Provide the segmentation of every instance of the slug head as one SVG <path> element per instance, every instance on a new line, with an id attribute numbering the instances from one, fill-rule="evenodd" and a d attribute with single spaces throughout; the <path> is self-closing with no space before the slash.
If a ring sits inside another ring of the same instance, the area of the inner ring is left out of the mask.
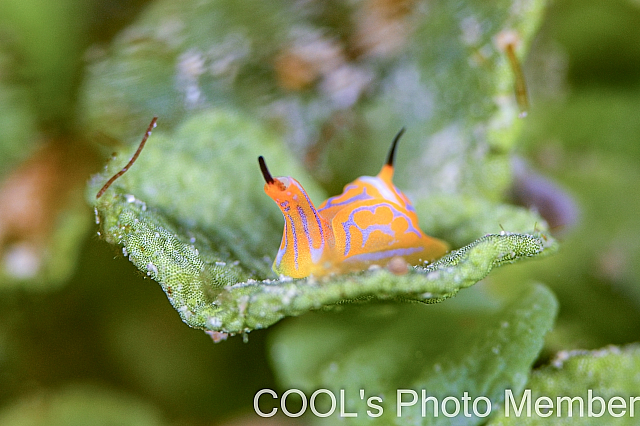
<path id="1" fill-rule="evenodd" d="M 290 177 L 273 177 L 267 167 L 264 159 L 261 155 L 258 159 L 261 171 L 265 180 L 264 190 L 266 194 L 276 202 L 284 213 L 287 213 L 289 208 L 293 205 L 298 205 L 308 201 L 308 196 L 298 181 Z"/>

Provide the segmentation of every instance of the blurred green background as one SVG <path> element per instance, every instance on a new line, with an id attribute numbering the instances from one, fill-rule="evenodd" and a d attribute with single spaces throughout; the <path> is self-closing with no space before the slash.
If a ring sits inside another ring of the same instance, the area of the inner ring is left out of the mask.
<path id="1" fill-rule="evenodd" d="M 90 173 L 100 170 L 103 160 L 76 121 L 78 96 L 87 61 L 135 18 L 146 2 L 61 0 L 56 2 L 29 0 L 0 0 L 0 179 L 8 180 L 14 171 L 54 154 L 42 154 L 42 145 L 54 146 L 60 158 L 53 163 L 55 179 L 44 179 L 42 203 L 33 205 L 34 213 L 29 232 L 7 231 L 10 212 L 0 216 L 0 254 L 18 256 L 27 263 L 12 275 L 28 274 L 38 255 L 15 243 L 19 235 L 36 242 L 47 227 L 48 212 L 69 210 L 68 214 L 82 216 L 83 226 L 56 224 L 56 229 L 77 234 L 80 246 L 57 246 L 46 256 L 65 256 L 73 266 L 47 272 L 49 279 L 36 282 L 0 277 L 0 419 L 17 424 L 54 424 L 75 406 L 104 411 L 103 424 L 151 424 L 198 425 L 219 424 L 251 416 L 252 397 L 258 389 L 276 386 L 268 364 L 265 342 L 270 330 L 254 331 L 246 343 L 239 337 L 214 346 L 207 334 L 185 327 L 155 282 L 144 278 L 118 250 L 97 238 L 91 210 L 83 204 L 83 187 Z M 521 135 L 520 153 L 535 170 L 556 182 L 572 196 L 580 212 L 576 221 L 561 232 L 562 252 L 540 263 L 532 262 L 497 270 L 481 284 L 496 292 L 510 292 L 516 282 L 535 280 L 548 284 L 560 300 L 560 314 L 539 361 L 543 365 L 556 351 L 620 345 L 640 340 L 640 127 L 640 2 L 636 0 L 556 0 L 549 6 L 541 29 L 524 64 L 532 104 Z M 49 423 L 29 423 L 31 417 L 48 409 Z M 111 296 L 127 291 L 127 300 Z"/>

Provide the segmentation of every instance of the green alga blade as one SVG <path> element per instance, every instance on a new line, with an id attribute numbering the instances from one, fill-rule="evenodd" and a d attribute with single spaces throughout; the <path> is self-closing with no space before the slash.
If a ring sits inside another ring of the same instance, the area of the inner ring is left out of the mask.
<path id="1" fill-rule="evenodd" d="M 96 202 L 97 218 L 108 241 L 123 245 L 124 254 L 143 271 L 160 283 L 172 303 L 187 324 L 207 330 L 236 333 L 269 326 L 285 316 L 298 315 L 307 311 L 350 301 L 368 299 L 412 299 L 431 303 L 443 300 L 484 278 L 492 268 L 507 262 L 551 252 L 555 249 L 555 241 L 542 235 L 508 234 L 487 235 L 425 267 L 416 267 L 403 275 L 396 275 L 386 270 L 374 270 L 361 273 L 335 276 L 320 281 L 313 278 L 298 280 L 267 280 L 271 260 L 279 239 L 279 212 L 262 191 L 260 172 L 244 151 L 249 141 L 263 141 L 260 152 L 275 160 L 285 155 L 276 143 L 268 143 L 270 136 L 241 115 L 211 110 L 197 116 L 170 136 L 158 130 L 152 136 L 141 160 Z M 95 192 L 113 171 L 112 167 L 91 185 Z M 210 167 L 209 154 L 221 160 Z M 233 180 L 234 170 L 246 171 Z M 274 171 L 281 167 L 279 161 L 274 161 Z M 261 225 L 260 232 L 256 232 L 256 223 Z M 182 147 L 179 153 L 174 152 L 176 146 Z M 157 200 L 153 206 L 147 199 Z"/>
<path id="2" fill-rule="evenodd" d="M 135 165 L 95 203 L 102 234 L 111 243 L 122 245 L 124 253 L 141 270 L 159 282 L 186 324 L 208 330 L 235 333 L 269 326 L 281 318 L 349 301 L 379 299 L 440 301 L 477 282 L 502 263 L 554 251 L 555 243 L 538 232 L 546 230 L 542 218 L 524 209 L 500 203 L 503 191 L 510 181 L 509 151 L 515 144 L 517 110 L 512 93 L 513 74 L 496 38 L 505 31 L 517 31 L 522 42 L 516 51 L 521 57 L 540 19 L 543 0 L 494 4 L 438 2 L 414 4 L 400 15 L 401 41 L 394 52 L 382 57 L 363 52 L 357 61 L 346 53 L 358 44 L 346 34 L 361 34 L 357 23 L 368 10 L 364 3 L 354 3 L 332 12 L 324 9 L 303 13 L 291 2 L 268 3 L 244 0 L 232 4 L 215 1 L 156 2 L 113 42 L 109 53 L 93 62 L 83 89 L 84 120 L 89 127 L 132 144 L 139 139 L 152 115 L 159 115 L 159 125 Z M 317 205 L 327 196 L 313 182 L 339 188 L 347 183 L 342 172 L 376 174 L 384 157 L 373 153 L 386 150 L 395 131 L 383 131 L 384 125 L 394 127 L 394 117 L 404 117 L 403 100 L 414 103 L 408 109 L 416 113 L 421 92 L 393 85 L 415 72 L 421 84 L 427 84 L 435 108 L 407 116 L 409 127 L 398 161 L 398 187 L 410 189 L 426 233 L 447 239 L 457 251 L 427 268 L 418 267 L 403 276 L 380 270 L 322 279 L 290 280 L 276 277 L 269 269 L 281 240 L 282 214 L 262 190 L 264 183 L 255 158 L 263 154 L 273 175 L 291 176 L 299 180 Z M 280 60 L 300 48 L 317 48 L 323 54 L 337 51 L 339 62 L 320 61 L 320 78 L 307 90 L 285 91 Z M 318 140 L 322 134 L 331 135 L 344 114 L 356 116 L 347 146 L 335 140 Z M 131 147 L 90 184 L 90 198 L 125 163 L 133 151 Z M 316 167 L 333 154 L 342 157 L 328 168 L 316 168 L 312 178 L 295 161 L 305 153 L 308 160 L 318 153 Z M 406 161 L 409 156 L 442 160 L 437 169 L 417 161 Z"/>
<path id="3" fill-rule="evenodd" d="M 467 417 L 462 408 L 455 419 L 444 415 L 442 411 L 436 416 L 431 401 L 422 415 L 422 392 L 440 401 L 449 396 L 461 402 L 466 393 L 473 400 L 478 397 L 485 397 L 491 404 L 488 411 L 485 402 L 480 402 L 476 409 L 481 413 L 499 409 L 506 388 L 520 392 L 527 381 L 529 369 L 543 345 L 545 334 L 551 329 L 557 310 L 557 302 L 552 293 L 542 285 L 525 285 L 516 299 L 506 302 L 498 302 L 478 289 L 438 306 L 376 304 L 347 308 L 334 314 L 310 314 L 283 325 L 272 336 L 271 354 L 281 387 L 301 389 L 309 395 L 316 389 L 328 389 L 338 396 L 343 392 L 343 412 L 358 413 L 356 417 L 339 419 L 349 424 L 429 425 L 442 424 L 478 425 L 487 419 L 473 414 L 472 405 L 468 404 Z M 367 399 L 376 395 L 383 412 L 381 417 L 374 417 L 366 412 L 378 413 L 366 404 Z M 406 390 L 401 397 L 405 403 L 412 400 L 412 391 L 418 395 L 415 405 L 397 408 L 398 389 Z M 340 411 L 336 410 L 335 415 L 328 419 L 328 424 L 334 424 Z M 320 406 L 318 411 L 327 413 L 328 407 Z"/>
<path id="4" fill-rule="evenodd" d="M 602 425 L 636 425 L 638 412 L 640 408 L 640 348 L 637 344 L 621 348 L 613 346 L 593 351 L 575 351 L 559 353 L 552 364 L 533 372 L 524 392 L 513 392 L 511 399 L 506 401 L 500 413 L 489 424 L 493 426 L 502 425 L 535 425 L 539 424 L 560 425 Z M 540 406 L 536 410 L 536 401 L 540 401 Z M 550 410 L 541 407 L 550 406 Z"/>

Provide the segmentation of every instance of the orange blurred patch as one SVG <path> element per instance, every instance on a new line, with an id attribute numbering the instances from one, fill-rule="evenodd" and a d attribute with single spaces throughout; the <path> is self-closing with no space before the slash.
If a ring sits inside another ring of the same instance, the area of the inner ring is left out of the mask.
<path id="1" fill-rule="evenodd" d="M 59 214 L 69 202 L 71 196 L 82 198 L 82 188 L 90 173 L 97 164 L 95 155 L 88 148 L 61 138 L 47 140 L 32 156 L 6 176 L 0 184 L 0 254 L 3 258 L 3 262 L 11 274 L 25 278 L 35 275 L 40 264 L 40 260 Z"/>

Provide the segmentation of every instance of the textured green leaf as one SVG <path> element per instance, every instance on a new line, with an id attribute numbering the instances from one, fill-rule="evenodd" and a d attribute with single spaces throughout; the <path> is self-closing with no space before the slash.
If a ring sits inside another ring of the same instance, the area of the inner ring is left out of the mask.
<path id="1" fill-rule="evenodd" d="M 282 389 L 298 388 L 310 395 L 315 389 L 329 389 L 337 395 L 342 388 L 345 395 L 345 411 L 358 413 L 358 417 L 341 419 L 347 424 L 391 424 L 402 425 L 453 424 L 469 425 L 482 423 L 485 419 L 461 414 L 454 419 L 444 416 L 440 411 L 437 418 L 430 404 L 423 418 L 420 401 L 414 407 L 403 407 L 398 417 L 396 401 L 397 389 L 415 390 L 420 397 L 423 388 L 427 395 L 441 399 L 451 396 L 461 399 L 466 391 L 472 399 L 479 396 L 489 398 L 494 409 L 502 402 L 505 389 L 521 390 L 526 383 L 529 369 L 543 345 L 544 336 L 551 328 L 557 309 L 557 301 L 546 287 L 536 285 L 525 287 L 514 301 L 499 303 L 476 289 L 447 303 L 431 307 L 375 304 L 364 307 L 350 307 L 332 315 L 310 314 L 290 322 L 278 329 L 272 337 L 272 357 Z M 366 414 L 366 398 L 377 395 L 382 397 L 383 414 L 381 418 L 373 418 Z M 327 424 L 335 423 L 339 411 Z M 484 412 L 484 405 L 480 402 L 478 412 Z M 360 398 L 360 389 L 364 389 L 366 397 Z M 329 409 L 322 407 L 319 411 L 325 412 Z M 405 396 L 402 401 L 411 400 Z"/>
<path id="2" fill-rule="evenodd" d="M 301 93 L 284 92 L 274 64 L 279 54 L 314 33 L 321 45 L 340 31 L 326 20 L 333 15 L 346 31 L 358 32 L 345 17 L 364 12 L 359 2 L 329 13 L 329 8 L 303 14 L 288 2 L 273 4 L 244 0 L 248 14 L 239 14 L 223 2 L 157 2 L 115 41 L 108 55 L 95 61 L 84 87 L 85 121 L 92 127 L 114 137 L 133 141 L 140 137 L 144 110 L 160 116 L 159 126 L 135 166 L 94 205 L 106 240 L 123 246 L 124 253 L 141 270 L 159 282 L 186 324 L 208 330 L 236 333 L 269 326 L 281 318 L 348 301 L 368 299 L 410 299 L 437 303 L 482 279 L 492 268 L 505 262 L 555 251 L 555 242 L 539 233 L 547 226 L 537 214 L 499 202 L 510 180 L 509 151 L 515 143 L 517 110 L 512 93 L 513 74 L 495 39 L 501 31 L 517 30 L 523 42 L 522 53 L 540 19 L 542 0 L 522 1 L 517 9 L 506 0 L 497 5 L 430 3 L 428 12 L 414 4 L 404 23 L 409 32 L 397 52 L 380 58 L 372 53 L 344 64 L 355 85 L 366 83 L 357 94 L 347 95 L 324 81 Z M 426 233 L 449 239 L 458 250 L 435 264 L 398 276 L 382 269 L 323 280 L 276 280 L 269 268 L 281 237 L 282 215 L 263 192 L 256 156 L 264 154 L 274 175 L 295 176 L 318 204 L 326 197 L 313 183 L 319 182 L 332 189 L 343 186 L 353 173 L 375 174 L 399 122 L 410 126 L 398 165 L 398 185 L 413 196 Z M 339 131 L 323 145 L 317 138 L 343 114 L 359 117 L 349 131 Z M 90 184 L 90 198 L 128 159 L 130 149 Z M 313 179 L 296 164 L 296 157 L 312 158 L 316 152 Z M 295 143 L 281 144 L 279 140 L 295 138 Z M 501 226 L 509 231 L 497 236 Z"/>
<path id="3" fill-rule="evenodd" d="M 159 282 L 186 324 L 211 330 L 235 333 L 269 326 L 283 317 L 346 301 L 367 298 L 404 298 L 436 302 L 455 294 L 461 288 L 468 287 L 486 276 L 493 267 L 522 258 L 552 252 L 556 246 L 551 238 L 522 234 L 507 234 L 486 236 L 426 267 L 420 267 L 401 277 L 384 270 L 340 276 L 319 282 L 315 279 L 255 281 L 269 276 L 270 263 L 263 260 L 279 240 L 278 211 L 261 206 L 260 200 L 266 198 L 261 189 L 259 171 L 244 151 L 249 140 L 263 140 L 269 136 L 239 116 L 212 110 L 194 117 L 171 138 L 157 131 L 140 161 L 114 185 L 126 185 L 140 196 L 122 195 L 112 189 L 98 200 L 98 218 L 109 241 L 123 245 L 125 255 L 144 272 Z M 273 233 L 251 234 L 255 223 L 269 224 L 271 220 Z M 219 159 L 229 169 L 211 170 L 206 152 Z M 248 169 L 244 182 L 225 179 L 235 169 Z M 238 218 L 245 220 L 228 229 L 217 227 L 217 222 L 230 223 Z M 171 147 L 176 145 L 189 147 L 192 151 L 173 153 Z M 201 196 L 200 188 L 208 188 L 215 194 L 212 198 Z M 273 142 L 270 146 L 274 158 L 279 158 L 279 146 Z M 142 200 L 155 197 L 158 201 L 152 209 Z M 191 162 L 176 161 L 179 157 L 192 158 Z M 242 210 L 241 216 L 233 207 L 238 204 Z M 103 182 L 111 170 L 95 183 Z M 195 210 L 184 211 L 185 204 Z"/>
<path id="4" fill-rule="evenodd" d="M 613 346 L 594 351 L 575 351 L 559 353 L 552 365 L 533 372 L 531 378 L 525 387 L 530 391 L 531 415 L 527 415 L 526 404 L 521 416 L 517 416 L 513 406 L 509 406 L 510 414 L 507 418 L 503 407 L 499 416 L 493 419 L 489 424 L 493 426 L 502 425 L 535 425 L 539 424 L 560 425 L 636 425 L 640 403 L 640 348 L 637 344 L 621 348 Z M 547 418 L 538 416 L 535 407 L 536 400 L 541 397 L 550 398 L 554 409 Z M 611 416 L 609 409 L 611 403 L 618 407 L 624 402 L 613 397 L 624 399 L 625 409 L 615 408 L 611 411 L 622 416 Z M 514 402 L 519 407 L 522 402 L 522 393 L 514 393 Z M 565 397 L 574 399 L 570 412 L 568 399 L 557 400 Z M 589 390 L 593 399 L 590 416 L 589 407 Z M 597 398 L 604 400 L 604 408 Z M 583 403 L 581 412 L 579 402 L 580 398 Z"/>
<path id="5" fill-rule="evenodd" d="M 454 2 L 443 0 L 419 7 L 412 18 L 415 25 L 412 41 L 389 68 L 374 102 L 363 106 L 364 131 L 350 132 L 337 142 L 342 149 L 326 152 L 328 166 L 341 183 L 373 171 L 366 165 L 378 163 L 386 148 L 384 136 L 406 124 L 408 130 L 403 145 L 406 154 L 399 153 L 400 164 L 409 164 L 399 170 L 399 183 L 413 194 L 454 196 L 452 201 L 462 206 L 469 198 L 499 200 L 510 183 L 510 166 L 507 154 L 515 145 L 521 125 L 513 93 L 513 74 L 504 53 L 496 43 L 501 34 L 513 31 L 520 41 L 519 54 L 525 53 L 541 18 L 545 2 L 534 0 L 515 2 L 508 0 L 489 3 L 468 1 Z M 362 165 L 353 165 L 350 158 L 363 158 Z"/>
<path id="6" fill-rule="evenodd" d="M 284 34 L 292 27 L 288 19 L 293 2 L 289 0 L 278 2 L 266 2 L 259 0 L 244 0 L 232 3 L 217 0 L 201 1 L 155 1 L 133 26 L 122 32 L 114 41 L 108 55 L 95 61 L 89 69 L 92 78 L 87 80 L 83 93 L 84 117 L 95 129 L 116 139 L 122 139 L 133 134 L 137 128 L 143 128 L 150 118 L 149 113 L 160 116 L 165 127 L 178 125 L 195 110 L 217 106 L 243 109 L 266 104 L 277 89 L 273 77 L 272 58 L 285 40 Z"/>

